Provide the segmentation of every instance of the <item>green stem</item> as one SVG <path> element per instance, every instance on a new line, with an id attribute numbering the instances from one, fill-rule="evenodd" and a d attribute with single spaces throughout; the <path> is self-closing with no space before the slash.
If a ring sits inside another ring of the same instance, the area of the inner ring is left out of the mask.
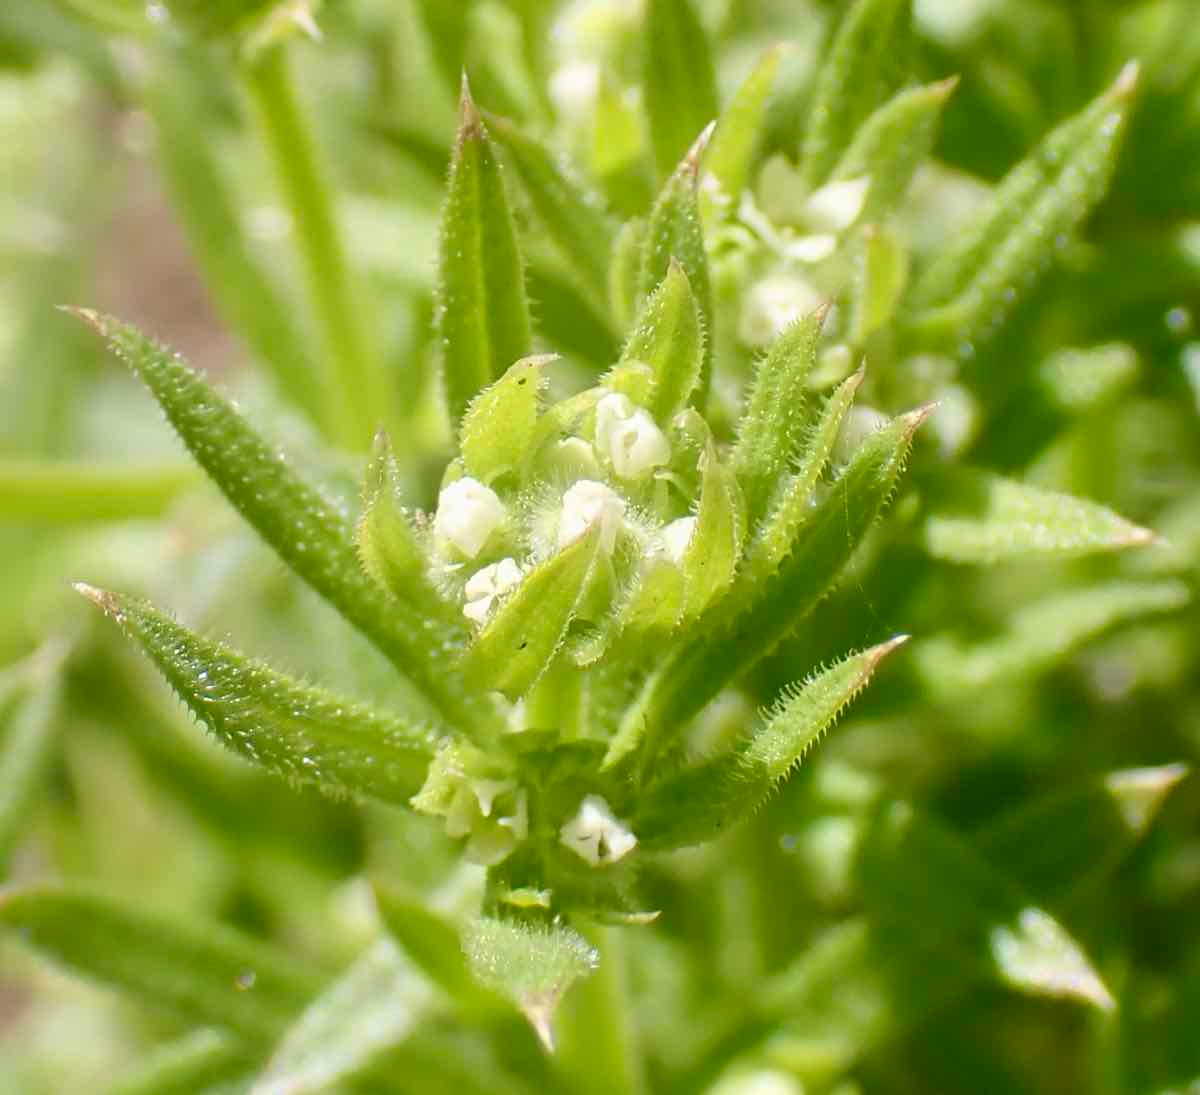
<path id="1" fill-rule="evenodd" d="M 249 84 L 259 112 L 265 144 L 272 161 L 283 200 L 292 218 L 308 293 L 321 334 L 326 363 L 321 377 L 332 433 L 350 448 L 365 448 L 381 419 L 386 421 L 392 400 L 383 365 L 371 344 L 359 297 L 351 282 L 344 249 L 335 218 L 331 194 L 323 176 L 316 149 L 296 95 L 283 46 L 269 49 L 249 71 Z"/>
<path id="2" fill-rule="evenodd" d="M 68 524 L 160 516 L 175 499 L 201 482 L 199 471 L 189 465 L 139 466 L 109 465 L 67 461 L 0 460 L 0 521 L 13 521 Z"/>
<path id="3" fill-rule="evenodd" d="M 573 1085 L 583 1095 L 646 1095 L 647 1087 L 636 1035 L 636 1019 L 629 989 L 625 947 L 620 928 L 598 927 L 584 932 L 601 953 L 596 973 L 583 981 L 568 994 L 557 1022 L 560 1060 Z"/>

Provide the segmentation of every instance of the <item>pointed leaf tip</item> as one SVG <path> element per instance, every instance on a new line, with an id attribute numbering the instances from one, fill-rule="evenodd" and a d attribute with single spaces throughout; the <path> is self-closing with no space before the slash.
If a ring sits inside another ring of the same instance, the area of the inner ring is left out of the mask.
<path id="1" fill-rule="evenodd" d="M 887 656 L 910 641 L 911 635 L 901 633 L 892 638 L 865 651 L 864 657 L 869 666 L 869 671 L 873 671 Z"/>
<path id="2" fill-rule="evenodd" d="M 97 606 L 107 615 L 115 615 L 117 610 L 117 603 L 114 595 L 82 581 L 75 581 L 70 583 L 73 590 Z"/>
<path id="3" fill-rule="evenodd" d="M 1124 99 L 1130 97 L 1136 89 L 1140 79 L 1140 72 L 1141 66 L 1139 61 L 1135 59 L 1125 63 L 1111 89 L 1112 97 L 1120 99 Z"/>
<path id="4" fill-rule="evenodd" d="M 689 149 L 683 161 L 683 165 L 693 183 L 697 181 L 699 177 L 701 163 L 705 152 L 711 140 L 717 125 L 717 119 L 709 121 L 701 131 Z"/>
<path id="5" fill-rule="evenodd" d="M 89 326 L 101 336 L 107 338 L 109 333 L 109 317 L 93 309 L 73 305 L 61 304 L 56 306 L 59 311 L 77 318 Z"/>

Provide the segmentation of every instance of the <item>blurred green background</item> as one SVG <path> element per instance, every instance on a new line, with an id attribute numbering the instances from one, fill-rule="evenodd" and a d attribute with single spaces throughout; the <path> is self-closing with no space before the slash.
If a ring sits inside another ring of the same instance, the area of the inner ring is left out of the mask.
<path id="1" fill-rule="evenodd" d="M 902 630 L 916 637 L 768 809 L 713 847 L 668 860 L 651 884 L 661 921 L 629 942 L 636 1016 L 655 1091 L 1089 1092 L 1137 1095 L 1200 1092 L 1200 782 L 1189 772 L 1200 750 L 1200 637 L 1193 597 L 1200 556 L 1200 17 L 1194 0 L 915 0 L 911 31 L 880 64 L 909 83 L 959 76 L 931 162 L 919 171 L 898 221 L 924 262 L 1048 130 L 1098 95 L 1132 57 L 1142 64 L 1136 104 L 1109 194 L 992 338 L 907 355 L 882 342 L 868 349 L 869 403 L 890 414 L 938 397 L 934 435 L 915 453 L 907 487 L 847 583 L 757 675 L 747 705 L 717 712 L 729 726 L 809 667 Z M 192 469 L 147 395 L 58 304 L 94 306 L 136 323 L 215 376 L 284 447 L 351 503 L 370 429 L 337 436 L 318 386 L 337 327 L 313 305 L 311 267 L 333 262 L 344 272 L 341 321 L 385 372 L 388 399 L 373 411 L 392 428 L 414 505 L 430 504 L 449 448 L 434 381 L 430 326 L 439 206 L 464 68 L 480 105 L 557 140 L 619 218 L 646 212 L 656 181 L 642 102 L 646 11 L 638 0 L 331 0 L 318 9 L 319 42 L 304 33 L 303 5 L 284 6 L 247 41 L 244 3 L 9 0 L 0 7 L 0 658 L 0 864 L 6 884 L 67 876 L 227 922 L 337 969 L 376 930 L 363 876 L 385 874 L 453 909 L 472 888 L 435 826 L 278 784 L 215 750 L 144 665 L 67 585 L 72 578 L 150 595 L 190 623 L 299 673 L 385 703 L 391 686 L 375 654 L 285 571 Z M 8 937 L 0 941 L 0 1093 L 103 1091 L 152 1047 L 186 1033 L 177 1021 L 53 971 Z M 1100 502 L 1161 535 L 1160 543 L 1118 556 L 957 565 L 929 550 L 928 517 L 942 469 L 959 462 Z M 767 46 L 788 41 L 761 156 L 795 159 L 821 51 L 844 5 L 806 0 L 697 0 L 724 103 Z M 1015 892 L 1056 913 L 1099 969 L 1115 1006 L 1091 1009 L 1025 991 L 973 967 L 993 902 Z M 540 339 L 584 376 L 612 362 L 621 336 L 531 232 L 528 274 Z M 757 256 L 728 263 L 721 363 L 732 386 L 753 359 L 753 287 L 771 275 Z M 325 178 L 340 244 L 314 257 L 297 238 L 287 179 L 299 146 Z M 503 1061 L 512 1090 L 558 1090 Z M 271 35 L 286 39 L 276 64 L 245 61 Z M 300 118 L 302 135 L 281 133 L 281 87 Z M 437 1090 L 437 1070 L 415 1074 L 414 1090 Z M 897 810 L 912 810 L 920 826 L 896 828 Z"/>

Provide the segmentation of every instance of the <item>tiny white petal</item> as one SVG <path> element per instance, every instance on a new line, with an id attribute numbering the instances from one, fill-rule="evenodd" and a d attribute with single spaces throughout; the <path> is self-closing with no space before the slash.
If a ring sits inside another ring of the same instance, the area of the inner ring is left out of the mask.
<path id="1" fill-rule="evenodd" d="M 843 230 L 855 222 L 861 213 L 868 194 L 870 183 L 869 177 L 863 177 L 837 181 L 829 183 L 819 189 L 808 198 L 805 208 L 808 223 L 814 227 L 834 232 Z"/>
<path id="2" fill-rule="evenodd" d="M 522 580 L 523 573 L 519 565 L 512 557 L 506 557 L 498 562 L 484 567 L 470 577 L 464 587 L 465 602 L 463 609 L 463 614 L 476 623 L 483 623 L 490 614 L 496 598 L 511 592 Z"/>
<path id="3" fill-rule="evenodd" d="M 635 405 L 624 395 L 615 393 L 603 397 L 596 406 L 596 445 L 606 455 L 616 474 L 624 479 L 641 479 L 651 474 L 654 469 L 670 461 L 670 447 L 666 437 L 646 410 Z"/>
<path id="4" fill-rule="evenodd" d="M 661 533 L 664 547 L 667 555 L 677 565 L 681 563 L 698 521 L 694 515 L 674 520 L 665 526 Z"/>
<path id="5" fill-rule="evenodd" d="M 829 233 L 819 233 L 787 239 L 782 246 L 783 253 L 788 257 L 802 263 L 813 264 L 820 262 L 832 255 L 837 248 L 837 237 Z"/>
<path id="6" fill-rule="evenodd" d="M 637 844 L 637 839 L 630 829 L 615 817 L 605 799 L 596 795 L 586 795 L 577 812 L 560 830 L 560 842 L 594 867 L 618 861 L 630 852 Z"/>
<path id="7" fill-rule="evenodd" d="M 466 556 L 473 558 L 477 556 L 491 535 L 504 522 L 506 511 L 500 499 L 490 488 L 471 477 L 464 477 L 450 484 L 440 492 L 434 523 L 435 534 L 455 547 Z"/>
<path id="8" fill-rule="evenodd" d="M 583 535 L 594 525 L 598 524 L 600 528 L 600 545 L 605 552 L 612 552 L 617 536 L 624 523 L 625 503 L 621 497 L 605 484 L 591 480 L 580 480 L 564 493 L 558 531 L 558 547 L 565 547 Z"/>

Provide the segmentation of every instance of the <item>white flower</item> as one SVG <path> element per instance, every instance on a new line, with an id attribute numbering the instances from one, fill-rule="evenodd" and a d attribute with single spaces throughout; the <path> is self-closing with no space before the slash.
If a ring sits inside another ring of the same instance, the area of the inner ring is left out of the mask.
<path id="1" fill-rule="evenodd" d="M 507 557 L 498 562 L 482 568 L 470 577 L 464 587 L 465 603 L 462 612 L 475 623 L 482 624 L 490 614 L 496 598 L 504 596 L 519 584 L 523 576 L 521 568 L 513 558 Z"/>
<path id="2" fill-rule="evenodd" d="M 670 448 L 666 437 L 646 410 L 637 406 L 626 396 L 614 393 L 603 397 L 596 406 L 596 445 L 606 455 L 616 474 L 623 479 L 641 479 L 651 474 L 653 469 L 667 463 L 670 458 Z"/>
<path id="3" fill-rule="evenodd" d="M 463 554 L 471 558 L 478 555 L 491 535 L 504 521 L 506 512 L 503 504 L 494 491 L 472 477 L 463 477 L 443 488 L 439 495 L 438 506 L 434 521 L 435 534 L 455 547 Z"/>
<path id="4" fill-rule="evenodd" d="M 681 564 L 698 521 L 694 515 L 674 520 L 665 526 L 661 532 L 664 549 L 668 557 L 677 565 Z"/>
<path id="5" fill-rule="evenodd" d="M 635 834 L 613 815 L 605 799 L 595 794 L 584 797 L 576 814 L 560 830 L 560 842 L 595 867 L 618 861 L 630 852 L 638 843 Z"/>
<path id="6" fill-rule="evenodd" d="M 855 178 L 827 183 L 812 194 L 805 203 L 806 224 L 811 228 L 822 229 L 832 232 L 839 232 L 851 226 L 861 214 L 869 191 L 870 183 L 869 176 Z"/>
<path id="7" fill-rule="evenodd" d="M 739 319 L 738 336 L 750 346 L 764 346 L 773 341 L 789 327 L 819 306 L 823 299 L 818 290 L 806 279 L 798 275 L 780 272 L 770 275 L 754 285 L 746 295 Z"/>
<path id="8" fill-rule="evenodd" d="M 617 536 L 624 523 L 625 501 L 605 484 L 591 480 L 579 480 L 563 494 L 558 531 L 558 546 L 562 548 L 573 542 L 598 523 L 600 530 L 600 545 L 605 552 L 612 553 Z"/>

